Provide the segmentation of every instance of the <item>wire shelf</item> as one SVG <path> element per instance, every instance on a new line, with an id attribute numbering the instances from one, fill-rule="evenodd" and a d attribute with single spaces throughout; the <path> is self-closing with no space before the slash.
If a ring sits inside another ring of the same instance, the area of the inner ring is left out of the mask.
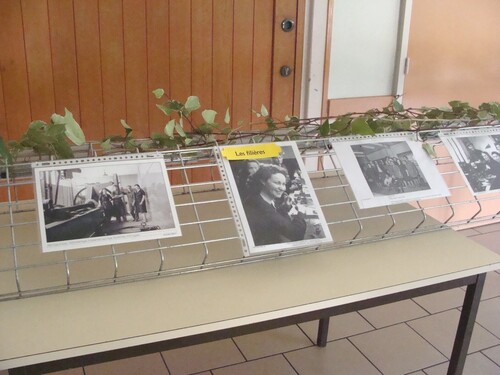
<path id="1" fill-rule="evenodd" d="M 452 193 L 450 197 L 440 198 L 368 209 L 359 209 L 349 184 L 327 139 L 296 141 L 335 242 L 310 247 L 243 257 L 242 240 L 238 233 L 223 179 L 219 171 L 220 163 L 217 157 L 217 147 L 162 151 L 182 231 L 182 237 L 170 238 L 48 253 L 41 253 L 35 202 L 33 198 L 33 178 L 31 171 L 32 156 L 26 155 L 16 165 L 0 168 L 0 301 L 182 274 L 263 261 L 312 252 L 332 249 L 444 229 L 450 227 L 460 229 L 497 221 L 500 213 L 500 194 L 492 193 L 472 196 L 445 147 L 437 140 L 430 140 L 438 156 L 435 163 Z M 77 157 L 96 156 L 91 144 L 78 149 Z"/>

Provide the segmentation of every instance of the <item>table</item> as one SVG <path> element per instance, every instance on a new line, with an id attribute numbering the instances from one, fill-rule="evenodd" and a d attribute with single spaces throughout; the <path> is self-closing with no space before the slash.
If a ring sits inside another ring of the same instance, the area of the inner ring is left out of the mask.
<path id="1" fill-rule="evenodd" d="M 449 374 L 460 374 L 463 368 L 486 272 L 500 268 L 500 256 L 449 229 L 329 250 L 241 265 L 123 284 L 0 302 L 0 369 L 9 369 L 9 374 L 37 374 L 175 348 L 312 320 L 321 319 L 317 343 L 326 346 L 328 317 L 364 308 L 466 285 L 467 289 L 449 369 Z"/>

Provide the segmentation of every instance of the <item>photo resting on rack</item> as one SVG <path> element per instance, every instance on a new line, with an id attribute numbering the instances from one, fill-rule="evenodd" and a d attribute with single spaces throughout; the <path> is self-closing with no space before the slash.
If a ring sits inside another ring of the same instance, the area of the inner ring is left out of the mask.
<path id="1" fill-rule="evenodd" d="M 267 158 L 236 160 L 226 160 L 230 168 L 229 176 L 231 187 L 237 191 L 236 204 L 243 222 L 251 253 L 286 249 L 292 247 L 305 246 L 324 241 L 332 241 L 330 233 L 312 186 L 297 149 L 290 143 L 275 143 L 281 147 L 281 153 L 275 157 Z"/>
<path id="2" fill-rule="evenodd" d="M 352 145 L 351 147 L 364 177 L 374 196 L 399 194 L 431 189 L 419 165 L 415 160 L 413 153 L 406 142 L 401 141 L 399 142 L 393 142 L 364 144 Z"/>
<path id="3" fill-rule="evenodd" d="M 476 194 L 492 192 L 500 190 L 500 132 L 498 130 L 491 132 L 486 132 L 482 134 L 475 133 L 470 135 L 442 135 L 441 137 L 449 152 L 459 169 L 472 193 Z"/>
<path id="4" fill-rule="evenodd" d="M 55 251 L 159 238 L 180 235 L 180 229 L 164 166 L 164 160 L 150 160 L 123 160 L 119 162 L 104 162 L 36 168 L 34 172 L 42 241 L 42 250 L 47 251 Z"/>
<path id="5" fill-rule="evenodd" d="M 430 156 L 424 151 L 420 142 L 411 139 L 412 135 L 399 134 L 390 137 L 386 136 L 335 138 L 331 139 L 331 145 L 339 161 L 360 208 L 370 208 L 415 201 L 424 199 L 448 196 L 449 191 L 444 180 Z"/>

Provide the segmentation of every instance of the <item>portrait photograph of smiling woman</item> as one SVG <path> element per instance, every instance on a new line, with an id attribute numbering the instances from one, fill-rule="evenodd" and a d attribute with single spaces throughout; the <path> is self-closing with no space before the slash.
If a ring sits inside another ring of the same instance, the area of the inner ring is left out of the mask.
<path id="1" fill-rule="evenodd" d="M 281 148 L 281 152 L 274 157 L 255 159 L 233 160 L 225 161 L 228 166 L 228 174 L 235 199 L 235 203 L 239 210 L 240 216 L 251 253 L 275 250 L 280 250 L 313 244 L 319 241 L 331 241 L 331 237 L 325 220 L 297 148 L 294 144 L 287 142 L 277 143 Z"/>

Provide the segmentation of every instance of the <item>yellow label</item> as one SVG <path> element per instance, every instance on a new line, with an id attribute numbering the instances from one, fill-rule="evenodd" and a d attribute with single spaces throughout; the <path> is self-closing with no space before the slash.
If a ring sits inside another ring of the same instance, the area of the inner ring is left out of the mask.
<path id="1" fill-rule="evenodd" d="M 282 151 L 281 147 L 274 143 L 268 143 L 264 144 L 257 144 L 247 145 L 235 147 L 224 147 L 221 152 L 223 157 L 229 160 L 239 160 L 256 159 L 277 157 Z"/>

